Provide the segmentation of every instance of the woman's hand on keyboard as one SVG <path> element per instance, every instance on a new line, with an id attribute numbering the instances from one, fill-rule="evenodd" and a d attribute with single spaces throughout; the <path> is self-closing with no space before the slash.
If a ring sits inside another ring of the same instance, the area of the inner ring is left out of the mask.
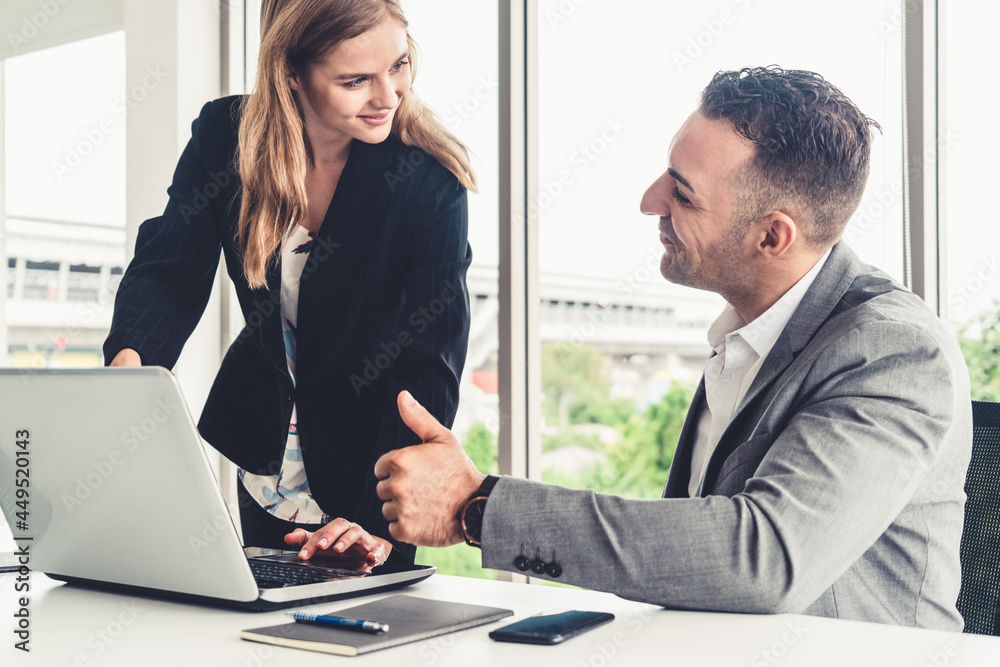
<path id="1" fill-rule="evenodd" d="M 392 543 L 367 533 L 360 525 L 352 523 L 343 518 L 336 518 L 314 532 L 299 528 L 285 536 L 285 542 L 292 546 L 300 546 L 299 558 L 308 559 L 316 553 L 338 555 L 352 556 L 378 564 L 385 562 L 392 550 Z"/>

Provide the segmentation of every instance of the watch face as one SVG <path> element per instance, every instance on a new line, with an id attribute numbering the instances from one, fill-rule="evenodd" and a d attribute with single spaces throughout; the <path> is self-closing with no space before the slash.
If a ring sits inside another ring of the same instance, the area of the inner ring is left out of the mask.
<path id="1" fill-rule="evenodd" d="M 463 527 L 466 541 L 472 544 L 477 545 L 481 543 L 482 525 L 486 502 L 486 497 L 481 497 L 475 499 L 469 503 L 463 516 Z"/>

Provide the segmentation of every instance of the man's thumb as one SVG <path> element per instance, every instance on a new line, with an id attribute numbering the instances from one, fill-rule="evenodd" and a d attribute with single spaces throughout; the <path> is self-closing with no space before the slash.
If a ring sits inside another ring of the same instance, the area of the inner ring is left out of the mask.
<path id="1" fill-rule="evenodd" d="M 405 424 L 425 443 L 433 441 L 438 442 L 445 442 L 451 435 L 450 431 L 438 422 L 435 417 L 416 401 L 410 393 L 404 390 L 397 396 L 397 402 L 400 415 Z"/>

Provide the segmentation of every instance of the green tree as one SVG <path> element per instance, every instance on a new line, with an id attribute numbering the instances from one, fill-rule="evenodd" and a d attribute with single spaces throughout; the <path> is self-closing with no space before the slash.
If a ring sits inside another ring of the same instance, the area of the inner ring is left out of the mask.
<path id="1" fill-rule="evenodd" d="M 657 497 L 661 494 L 693 392 L 692 388 L 675 383 L 659 402 L 648 407 L 643 414 L 633 416 L 627 425 L 623 437 L 612 450 L 609 463 L 617 478 L 612 484 L 616 493 L 647 497 Z"/>
<path id="2" fill-rule="evenodd" d="M 483 423 L 477 422 L 470 427 L 463 440 L 462 447 L 479 470 L 488 474 L 496 474 L 498 469 L 498 445 L 496 437 L 491 433 Z"/>
<path id="3" fill-rule="evenodd" d="M 415 558 L 418 563 L 436 565 L 440 573 L 445 574 L 497 580 L 497 571 L 483 569 L 481 565 L 481 551 L 464 544 L 443 548 L 419 547 Z M 498 468 L 498 446 L 496 438 L 483 423 L 477 422 L 470 427 L 463 440 L 463 448 L 480 471 L 496 475 Z"/>
<path id="4" fill-rule="evenodd" d="M 1000 401 L 1000 300 L 994 302 L 994 307 L 982 314 L 959 332 L 958 339 L 970 373 L 972 400 Z"/>
<path id="5" fill-rule="evenodd" d="M 427 564 L 436 566 L 441 574 L 453 575 L 493 580 L 498 578 L 497 570 L 484 569 L 481 564 L 482 555 L 480 549 L 462 543 L 448 547 L 442 548 L 418 547 L 416 555 L 416 563 Z"/>
<path id="6" fill-rule="evenodd" d="M 614 399 L 610 397 L 611 384 L 608 360 L 598 349 L 590 345 L 565 342 L 551 342 L 543 345 L 541 361 L 544 399 L 543 406 L 543 415 L 548 425 L 565 428 L 571 424 L 596 423 L 611 425 L 624 424 L 635 410 L 635 404 L 627 399 Z"/>
<path id="7" fill-rule="evenodd" d="M 633 415 L 625 426 L 622 438 L 608 450 L 609 455 L 607 464 L 587 468 L 576 477 L 543 472 L 543 480 L 568 486 L 590 488 L 601 493 L 612 493 L 628 497 L 655 498 L 661 494 L 693 391 L 691 387 L 675 383 L 659 402 L 648 407 L 643 414 Z"/>

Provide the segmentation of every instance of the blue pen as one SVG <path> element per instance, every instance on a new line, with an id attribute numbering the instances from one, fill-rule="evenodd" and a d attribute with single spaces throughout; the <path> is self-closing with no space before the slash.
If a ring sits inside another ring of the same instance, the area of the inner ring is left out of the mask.
<path id="1" fill-rule="evenodd" d="M 389 629 L 389 625 L 372 621 L 369 621 L 301 612 L 288 612 L 296 622 L 330 625 L 366 632 L 387 632 Z"/>

